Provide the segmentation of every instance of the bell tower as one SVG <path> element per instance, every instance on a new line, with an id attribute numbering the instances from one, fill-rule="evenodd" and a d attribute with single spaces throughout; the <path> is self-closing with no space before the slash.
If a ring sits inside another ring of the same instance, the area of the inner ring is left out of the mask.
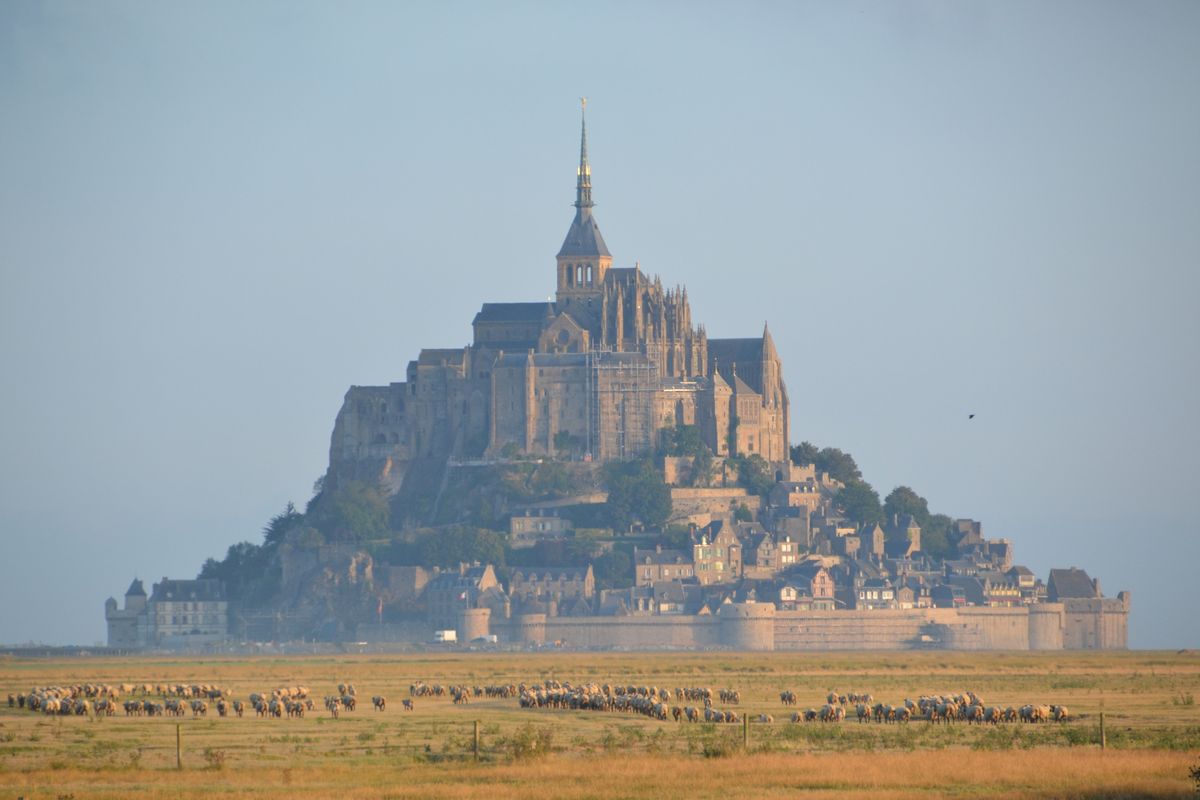
<path id="1" fill-rule="evenodd" d="M 603 292 L 604 277 L 613 262 L 592 212 L 593 208 L 590 167 L 588 160 L 586 126 L 586 98 L 582 98 L 580 163 L 577 171 L 576 210 L 574 218 L 563 244 L 557 255 L 557 304 L 560 311 L 566 311 L 587 327 L 598 316 Z"/>

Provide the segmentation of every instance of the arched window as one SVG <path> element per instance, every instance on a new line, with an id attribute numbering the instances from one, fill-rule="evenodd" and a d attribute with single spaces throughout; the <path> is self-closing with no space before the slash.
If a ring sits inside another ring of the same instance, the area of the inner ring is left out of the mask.
<path id="1" fill-rule="evenodd" d="M 576 274 L 577 285 L 584 285 L 584 269 L 583 265 L 577 265 L 577 276 Z"/>
<path id="2" fill-rule="evenodd" d="M 589 264 L 586 269 L 586 283 L 589 287 L 593 285 L 593 267 Z"/>

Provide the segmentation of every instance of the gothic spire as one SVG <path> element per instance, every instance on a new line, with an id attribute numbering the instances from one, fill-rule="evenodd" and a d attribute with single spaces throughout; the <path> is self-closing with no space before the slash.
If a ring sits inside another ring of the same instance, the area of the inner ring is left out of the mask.
<path id="1" fill-rule="evenodd" d="M 577 208 L 589 208 L 593 207 L 591 195 L 590 166 L 588 161 L 586 123 L 586 106 L 587 100 L 584 96 L 581 100 L 581 142 L 580 161 L 577 178 L 577 198 L 575 204 Z"/>
<path id="2" fill-rule="evenodd" d="M 593 202 L 592 203 L 590 168 L 587 150 L 586 117 L 586 98 L 581 98 L 583 109 L 581 113 L 581 138 L 580 161 L 577 174 L 577 198 L 575 203 L 576 213 L 563 245 L 558 254 L 558 258 L 587 257 L 611 257 L 592 214 Z"/>

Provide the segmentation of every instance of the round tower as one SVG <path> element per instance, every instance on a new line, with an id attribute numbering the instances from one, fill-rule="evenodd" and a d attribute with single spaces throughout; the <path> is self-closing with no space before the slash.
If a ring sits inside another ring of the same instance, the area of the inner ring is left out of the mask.
<path id="1" fill-rule="evenodd" d="M 543 613 L 517 615 L 514 626 L 518 641 L 528 644 L 541 645 L 545 643 L 546 635 L 546 624 L 547 616 Z"/>
<path id="2" fill-rule="evenodd" d="M 723 605 L 719 611 L 720 627 L 720 637 L 722 644 L 736 650 L 757 651 L 771 651 L 775 649 L 775 606 L 771 603 L 732 603 Z"/>
<path id="3" fill-rule="evenodd" d="M 490 632 L 490 619 L 491 609 L 486 608 L 465 609 L 459 614 L 458 634 L 460 642 L 470 642 L 488 636 Z"/>
<path id="4" fill-rule="evenodd" d="M 1064 645 L 1063 629 L 1064 625 L 1064 606 L 1060 603 L 1042 603 L 1029 606 L 1029 646 L 1031 650 L 1062 650 Z"/>

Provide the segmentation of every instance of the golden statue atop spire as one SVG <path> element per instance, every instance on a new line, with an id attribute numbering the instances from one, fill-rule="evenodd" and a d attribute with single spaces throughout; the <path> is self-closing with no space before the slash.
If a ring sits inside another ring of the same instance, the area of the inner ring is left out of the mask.
<path id="1" fill-rule="evenodd" d="M 586 111 L 587 98 L 585 97 L 580 97 L 581 105 L 582 109 Z"/>

